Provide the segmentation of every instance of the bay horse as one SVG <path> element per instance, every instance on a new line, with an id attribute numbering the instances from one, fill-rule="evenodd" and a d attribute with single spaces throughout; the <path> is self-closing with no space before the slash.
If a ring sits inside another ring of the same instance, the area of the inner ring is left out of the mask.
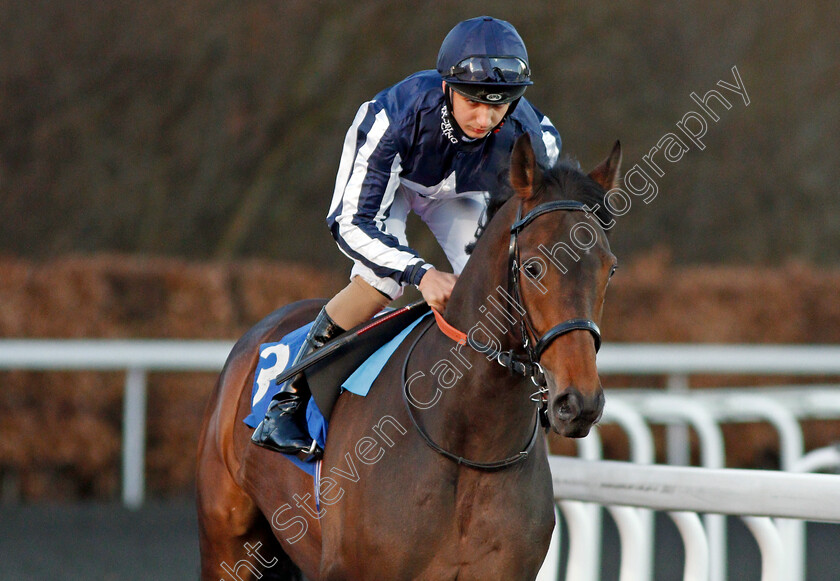
<path id="1" fill-rule="evenodd" d="M 316 496 L 312 478 L 281 455 L 249 443 L 251 431 L 245 424 L 260 343 L 275 341 L 313 319 L 324 301 L 305 300 L 276 310 L 246 333 L 235 345 L 221 373 L 205 415 L 198 455 L 197 490 L 202 580 L 257 578 L 321 581 L 535 579 L 547 551 L 554 524 L 553 495 L 545 438 L 540 437 L 540 419 L 563 437 L 584 437 L 603 412 L 604 398 L 595 363 L 606 287 L 616 265 L 605 232 L 614 222 L 606 211 L 605 192 L 616 186 L 622 152 L 617 141 L 609 157 L 587 176 L 566 161 L 545 172 L 537 163 L 528 136 L 518 139 L 511 156 L 509 198 L 488 210 L 488 220 L 447 303 L 441 328 L 430 318 L 419 323 L 388 361 L 365 398 L 345 391 L 334 408 Z M 460 330 L 460 342 L 453 341 L 452 329 Z"/>

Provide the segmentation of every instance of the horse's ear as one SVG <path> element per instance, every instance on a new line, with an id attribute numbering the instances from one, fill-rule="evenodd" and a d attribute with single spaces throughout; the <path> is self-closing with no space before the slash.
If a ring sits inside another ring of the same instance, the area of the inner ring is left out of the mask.
<path id="1" fill-rule="evenodd" d="M 510 174 L 510 181 L 517 195 L 523 200 L 529 200 L 535 196 L 534 187 L 537 169 L 536 158 L 531 144 L 530 135 L 526 132 L 518 138 L 514 146 L 511 157 Z"/>
<path id="2" fill-rule="evenodd" d="M 621 142 L 617 140 L 609 156 L 600 164 L 589 173 L 589 177 L 602 186 L 606 192 L 618 186 L 620 178 L 620 168 L 622 159 Z"/>

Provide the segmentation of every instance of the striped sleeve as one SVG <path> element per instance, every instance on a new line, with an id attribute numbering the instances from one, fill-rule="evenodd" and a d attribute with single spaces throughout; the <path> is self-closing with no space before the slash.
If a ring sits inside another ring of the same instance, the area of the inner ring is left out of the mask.
<path id="1" fill-rule="evenodd" d="M 548 117 L 543 115 L 540 121 L 540 126 L 542 133 L 542 139 L 545 146 L 549 167 L 553 167 L 556 163 L 558 159 L 561 147 L 561 139 L 559 133 Z"/>
<path id="2" fill-rule="evenodd" d="M 396 132 L 385 110 L 375 100 L 362 105 L 345 137 L 334 193 L 327 220 L 328 225 L 341 251 L 349 257 L 366 265 L 378 276 L 391 278 L 402 284 L 417 284 L 428 266 L 413 249 L 400 243 L 399 239 L 389 232 L 385 224 L 398 187 L 402 160 L 398 151 Z"/>

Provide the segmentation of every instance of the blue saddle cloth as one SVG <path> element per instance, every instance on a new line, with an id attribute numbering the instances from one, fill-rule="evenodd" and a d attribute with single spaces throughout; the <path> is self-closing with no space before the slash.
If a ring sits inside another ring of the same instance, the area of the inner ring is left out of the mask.
<path id="1" fill-rule="evenodd" d="M 251 413 L 242 421 L 251 428 L 256 428 L 264 417 L 272 397 L 280 391 L 281 386 L 275 384 L 274 379 L 291 365 L 301 348 L 312 323 L 308 323 L 285 336 L 279 342 L 260 344 L 260 356 L 255 372 L 251 400 Z M 366 360 L 342 383 L 341 388 L 357 395 L 366 396 L 372 384 L 386 363 L 405 338 L 418 323 L 431 313 L 426 313 L 413 322 L 391 340 L 376 351 Z M 325 448 L 328 429 L 328 423 L 318 408 L 314 398 L 310 398 L 306 413 L 307 425 L 310 436 L 323 448 Z M 293 455 L 285 455 L 289 460 L 314 477 L 315 473 L 315 463 L 302 461 Z"/>

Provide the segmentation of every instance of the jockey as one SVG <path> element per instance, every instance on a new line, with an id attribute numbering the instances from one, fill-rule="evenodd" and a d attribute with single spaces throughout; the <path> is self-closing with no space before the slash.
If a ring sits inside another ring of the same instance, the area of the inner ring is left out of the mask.
<path id="1" fill-rule="evenodd" d="M 514 142 L 522 133 L 529 133 L 539 163 L 547 169 L 556 163 L 561 145 L 560 135 L 548 119 L 522 97 L 531 80 L 526 47 L 514 27 L 507 22 L 484 16 L 457 23 L 443 41 L 437 60 L 437 70 L 420 71 L 363 103 L 346 135 L 327 223 L 341 251 L 354 261 L 349 285 L 332 298 L 319 313 L 294 364 L 349 328 L 367 321 L 402 294 L 403 286 L 415 285 L 429 305 L 442 311 L 468 256 L 465 247 L 472 242 L 490 190 L 494 189 L 501 173 L 507 169 Z M 316 457 L 322 452 L 303 428 L 310 391 L 302 372 L 273 397 L 265 418 L 252 436 L 253 443 L 284 453 L 301 453 Z M 428 225 L 447 256 L 453 273 L 436 269 L 408 245 L 405 233 L 408 211 L 414 211 Z"/>

